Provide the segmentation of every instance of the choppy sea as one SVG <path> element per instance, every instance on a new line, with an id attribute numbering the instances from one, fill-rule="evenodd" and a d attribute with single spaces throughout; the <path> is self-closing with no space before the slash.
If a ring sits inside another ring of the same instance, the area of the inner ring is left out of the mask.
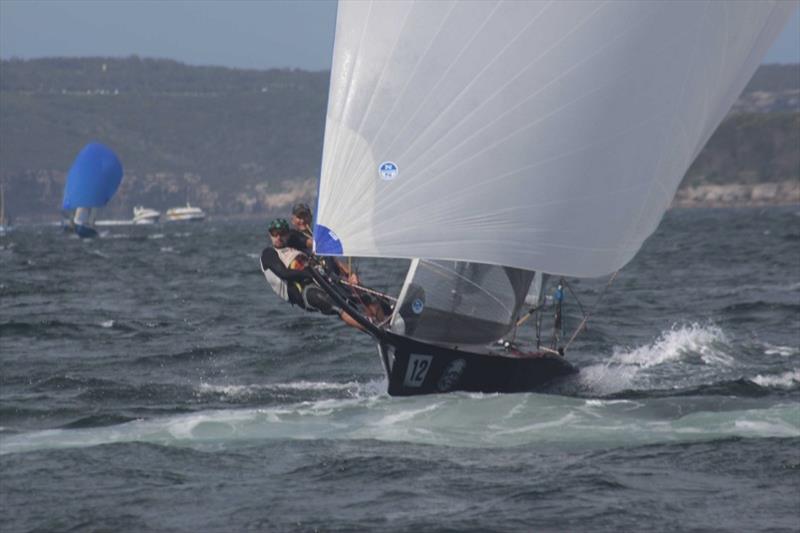
<path id="1" fill-rule="evenodd" d="M 372 340 L 335 320 L 289 307 L 270 292 L 258 268 L 259 251 L 267 245 L 264 223 L 215 221 L 197 224 L 109 228 L 98 239 L 80 240 L 52 227 L 18 227 L 0 239 L 0 531 L 154 531 L 177 532 L 215 531 L 592 531 L 800 531 L 800 206 L 764 209 L 673 210 L 596 306 L 607 280 L 568 280 L 584 307 L 594 309 L 588 332 L 572 345 L 568 356 L 582 371 L 551 394 L 447 394 L 410 398 L 390 398 Z M 405 261 L 358 261 L 364 283 L 381 290 L 395 291 L 403 280 Z M 568 330 L 580 321 L 579 309 L 568 292 Z"/>

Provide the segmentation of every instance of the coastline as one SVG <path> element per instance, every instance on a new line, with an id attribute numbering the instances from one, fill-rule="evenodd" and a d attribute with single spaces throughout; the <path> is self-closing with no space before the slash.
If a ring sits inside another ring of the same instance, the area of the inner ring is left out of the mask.
<path id="1" fill-rule="evenodd" d="M 732 184 L 687 186 L 679 188 L 669 208 L 717 208 L 740 207 L 765 207 L 800 204 L 800 180 L 791 180 L 791 181 L 751 184 Z"/>
<path id="2" fill-rule="evenodd" d="M 740 208 L 773 207 L 796 205 L 800 206 L 800 179 L 787 181 L 752 184 L 731 184 L 686 186 L 679 188 L 668 209 L 681 208 Z M 271 209 L 256 213 L 209 213 L 207 220 L 264 220 L 278 216 L 286 216 L 291 209 L 292 201 L 284 206 L 276 206 Z M 16 225 L 41 225 L 60 224 L 61 216 L 44 216 L 42 217 L 20 217 L 15 220 Z"/>

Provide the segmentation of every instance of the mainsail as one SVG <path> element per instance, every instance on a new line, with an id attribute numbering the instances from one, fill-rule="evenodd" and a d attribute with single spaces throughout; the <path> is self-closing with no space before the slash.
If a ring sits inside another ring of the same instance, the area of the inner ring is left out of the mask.
<path id="1" fill-rule="evenodd" d="M 621 1 L 343 1 L 339 4 L 315 232 L 315 249 L 319 254 L 382 257 L 420 257 L 498 265 L 579 277 L 605 275 L 626 265 L 657 226 L 686 171 L 743 88 L 795 7 L 793 2 L 760 0 L 750 1 L 639 2 Z"/>
<path id="2" fill-rule="evenodd" d="M 484 345 L 498 340 L 511 330 L 525 299 L 534 276 L 533 272 L 508 267 L 455 261 L 435 261 L 418 259 L 413 261 L 398 300 L 398 305 L 392 318 L 392 330 L 401 334 L 444 344 L 471 345 Z"/>

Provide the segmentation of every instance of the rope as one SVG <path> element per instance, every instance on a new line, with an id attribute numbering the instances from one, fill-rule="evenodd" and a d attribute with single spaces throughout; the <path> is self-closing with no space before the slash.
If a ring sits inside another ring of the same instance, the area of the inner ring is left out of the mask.
<path id="1" fill-rule="evenodd" d="M 397 302 L 397 299 L 391 296 L 384 293 L 355 284 L 354 284 L 342 279 L 338 280 L 342 284 L 363 292 L 369 294 L 380 297 L 385 298 L 393 302 Z"/>
<path id="2" fill-rule="evenodd" d="M 515 323 L 516 327 L 518 327 L 528 320 L 539 308 L 538 306 L 534 306 L 522 317 Z"/>
<path id="3" fill-rule="evenodd" d="M 611 277 L 607 283 L 600 296 L 592 309 L 589 314 L 586 314 L 581 322 L 563 349 L 566 352 L 567 349 L 582 330 L 590 317 L 598 307 L 608 289 L 616 278 L 619 272 L 618 269 Z"/>

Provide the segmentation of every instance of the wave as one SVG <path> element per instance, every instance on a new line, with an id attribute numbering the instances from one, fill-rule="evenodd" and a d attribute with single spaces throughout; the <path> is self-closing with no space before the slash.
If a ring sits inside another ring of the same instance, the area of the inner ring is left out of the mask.
<path id="1" fill-rule="evenodd" d="M 47 430 L 9 435 L 0 441 L 0 454 L 20 453 L 44 449 L 86 447 L 125 442 L 145 442 L 168 446 L 211 447 L 215 449 L 242 446 L 269 440 L 375 440 L 458 447 L 499 448 L 520 446 L 583 450 L 666 443 L 705 441 L 731 438 L 800 437 L 796 403 L 790 402 L 753 408 L 751 400 L 732 407 L 728 398 L 696 404 L 693 399 L 678 398 L 639 400 L 615 399 L 584 399 L 532 394 L 491 395 L 458 393 L 433 397 L 396 399 L 381 395 L 307 401 L 261 408 L 210 410 L 127 422 L 111 426 Z"/>
<path id="2" fill-rule="evenodd" d="M 764 354 L 769 355 L 779 355 L 783 357 L 788 357 L 800 354 L 800 348 L 796 347 L 782 346 L 765 343 L 764 346 Z"/>
<path id="3" fill-rule="evenodd" d="M 0 337 L 9 337 L 13 336 L 43 338 L 81 338 L 82 330 L 88 325 L 83 323 L 79 324 L 52 319 L 43 319 L 35 322 L 12 321 L 0 323 Z"/>
<path id="4" fill-rule="evenodd" d="M 335 392 L 342 391 L 351 393 L 353 397 L 360 397 L 372 395 L 379 387 L 385 390 L 386 382 L 382 381 L 369 382 L 365 385 L 354 381 L 342 383 L 326 382 L 320 382 L 300 380 L 295 382 L 266 384 L 238 385 L 217 385 L 205 383 L 201 383 L 197 390 L 198 394 L 217 394 L 236 397 L 250 396 L 264 391 L 277 392 L 289 391 L 312 392 Z"/>
<path id="5" fill-rule="evenodd" d="M 647 390 L 656 388 L 666 380 L 672 387 L 687 386 L 686 380 L 703 376 L 712 371 L 729 370 L 737 364 L 735 358 L 730 354 L 734 352 L 727 337 L 721 328 L 713 324 L 705 325 L 695 323 L 690 325 L 675 325 L 650 344 L 634 348 L 614 347 L 612 355 L 607 362 L 582 368 L 578 378 L 582 391 L 603 396 L 630 390 Z"/>
<path id="6" fill-rule="evenodd" d="M 766 376 L 758 375 L 750 380 L 761 387 L 787 389 L 794 388 L 800 386 L 800 369 L 796 369 L 784 372 L 778 375 L 768 375 Z"/>
<path id="7" fill-rule="evenodd" d="M 616 347 L 610 361 L 614 363 L 633 365 L 644 368 L 689 358 L 699 357 L 704 363 L 712 365 L 716 364 L 730 366 L 735 360 L 723 350 L 727 347 L 728 340 L 721 328 L 714 325 L 702 325 L 695 323 L 688 326 L 675 326 L 670 330 L 661 334 L 659 338 L 649 345 L 629 350 Z"/>

